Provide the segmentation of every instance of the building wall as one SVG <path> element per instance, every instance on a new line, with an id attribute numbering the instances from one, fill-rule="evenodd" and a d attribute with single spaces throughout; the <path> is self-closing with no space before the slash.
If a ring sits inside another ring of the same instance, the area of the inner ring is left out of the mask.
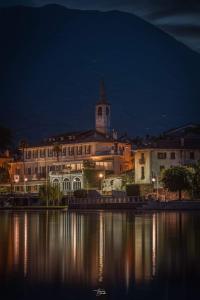
<path id="1" fill-rule="evenodd" d="M 200 150 L 196 149 L 166 149 L 138 149 L 135 154 L 135 183 L 140 184 L 148 184 L 152 183 L 152 178 L 161 176 L 163 170 L 174 166 L 185 165 L 190 165 L 196 163 L 200 158 Z M 144 177 L 142 180 L 141 171 L 142 166 L 144 169 Z"/>
<path id="2" fill-rule="evenodd" d="M 49 177 L 50 172 L 60 172 L 69 169 L 73 172 L 81 172 L 83 168 L 83 164 L 85 160 L 91 160 L 95 162 L 95 168 L 98 170 L 107 170 L 112 172 L 115 174 L 119 174 L 122 172 L 131 168 L 130 158 L 131 160 L 131 147 L 128 143 L 105 142 L 90 142 L 86 143 L 62 144 L 61 151 L 58 156 L 53 150 L 54 146 L 52 145 L 47 146 L 27 147 L 24 151 L 24 158 L 23 160 L 11 163 L 11 169 L 12 179 L 14 184 L 24 186 L 24 180 L 26 180 L 26 185 L 28 186 L 44 184 L 46 179 Z"/>

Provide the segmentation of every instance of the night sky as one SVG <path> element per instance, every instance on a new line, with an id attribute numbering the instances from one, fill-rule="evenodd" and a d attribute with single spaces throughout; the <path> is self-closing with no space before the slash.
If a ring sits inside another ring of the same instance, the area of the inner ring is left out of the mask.
<path id="1" fill-rule="evenodd" d="M 200 70 L 200 4 L 193 0 L 187 1 L 170 1 L 149 0 L 122 1 L 90 0 L 86 1 L 42 0 L 12 0 L 1 1 L 0 16 L 0 36 L 2 46 L 0 52 L 0 98 L 3 104 L 0 114 L 0 122 L 12 128 L 17 139 L 25 137 L 32 141 L 37 140 L 47 135 L 76 130 L 92 128 L 94 124 L 94 106 L 98 98 L 98 85 L 100 78 L 104 77 L 108 96 L 112 106 L 112 126 L 122 132 L 127 132 L 132 136 L 148 134 L 156 134 L 170 128 L 192 122 L 199 122 L 199 108 L 200 90 L 199 86 Z M 46 6 L 42 6 L 50 3 L 63 5 L 66 7 Z M 24 8 L 19 8 L 14 5 L 29 5 L 34 7 Z M 111 12 L 116 9 L 120 12 Z M 80 9 L 76 11 L 71 9 Z"/>

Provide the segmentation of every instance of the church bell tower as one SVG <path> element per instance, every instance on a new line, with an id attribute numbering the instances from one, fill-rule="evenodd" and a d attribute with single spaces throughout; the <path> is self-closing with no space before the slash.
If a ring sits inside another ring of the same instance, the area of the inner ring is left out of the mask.
<path id="1" fill-rule="evenodd" d="M 100 82 L 100 96 L 99 100 L 96 105 L 95 119 L 96 125 L 96 130 L 102 133 L 106 134 L 110 134 L 110 105 L 107 100 L 105 89 L 104 81 L 102 79 Z"/>

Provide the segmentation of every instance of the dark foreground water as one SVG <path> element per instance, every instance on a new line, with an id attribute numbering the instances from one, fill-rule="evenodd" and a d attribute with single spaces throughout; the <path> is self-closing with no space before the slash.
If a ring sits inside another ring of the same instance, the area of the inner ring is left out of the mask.
<path id="1" fill-rule="evenodd" d="M 66 299 L 112 299 L 182 299 L 200 299 L 200 213 L 179 213 L 175 212 L 163 213 L 134 214 L 133 212 L 73 212 L 43 211 L 41 212 L 0 212 L 0 299 L 49 299 Z M 103 288 L 107 294 L 98 296 L 96 290 Z"/>

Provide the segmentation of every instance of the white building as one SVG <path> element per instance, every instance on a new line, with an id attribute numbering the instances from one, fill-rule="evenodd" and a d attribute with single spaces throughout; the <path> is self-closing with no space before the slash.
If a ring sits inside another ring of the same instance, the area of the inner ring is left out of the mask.
<path id="1" fill-rule="evenodd" d="M 163 170 L 175 166 L 182 166 L 195 164 L 200 158 L 200 135 L 194 132 L 198 126 L 193 124 L 171 130 L 165 133 L 164 136 L 154 141 L 147 142 L 140 146 L 135 151 L 135 184 L 151 184 L 153 178 L 157 178 L 158 180 L 161 178 L 161 174 Z"/>

